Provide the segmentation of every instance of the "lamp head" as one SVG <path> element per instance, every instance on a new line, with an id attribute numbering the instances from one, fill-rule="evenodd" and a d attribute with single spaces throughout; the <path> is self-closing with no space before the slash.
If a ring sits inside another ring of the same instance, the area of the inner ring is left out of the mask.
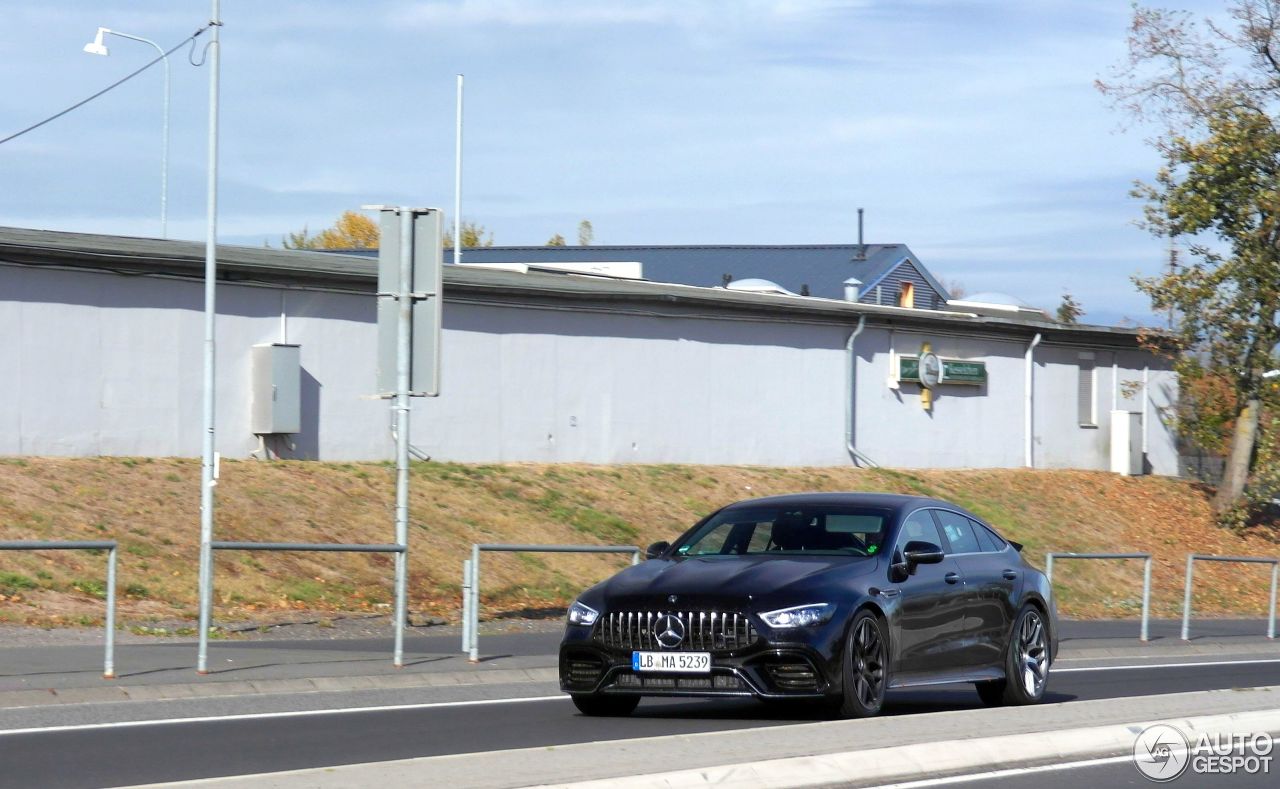
<path id="1" fill-rule="evenodd" d="M 105 34 L 110 32 L 107 28 L 99 27 L 93 41 L 85 45 L 83 49 L 86 53 L 104 56 L 109 56 L 109 49 L 104 45 L 103 40 Z"/>

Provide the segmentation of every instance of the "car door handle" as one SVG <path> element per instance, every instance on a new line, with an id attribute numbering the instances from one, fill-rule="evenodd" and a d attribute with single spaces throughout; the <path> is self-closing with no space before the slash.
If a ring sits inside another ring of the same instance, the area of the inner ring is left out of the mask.
<path id="1" fill-rule="evenodd" d="M 959 582 L 960 578 L 959 574 L 953 572 L 949 572 L 944 576 L 944 580 L 949 584 L 955 584 Z"/>
<path id="2" fill-rule="evenodd" d="M 1005 569 L 1002 574 L 1004 579 L 1009 580 L 1015 580 L 1018 576 L 1018 572 L 1011 570 Z"/>

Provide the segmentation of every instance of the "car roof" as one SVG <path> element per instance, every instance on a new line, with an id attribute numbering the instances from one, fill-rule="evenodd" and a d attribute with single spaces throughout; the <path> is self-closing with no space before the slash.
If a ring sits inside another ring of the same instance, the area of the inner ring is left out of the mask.
<path id="1" fill-rule="evenodd" d="M 950 502 L 934 498 L 902 494 L 857 492 L 808 492 L 804 493 L 787 494 L 744 500 L 728 505 L 726 509 L 759 505 L 772 506 L 863 506 L 889 509 L 900 516 L 903 512 L 926 506 L 942 507 L 969 514 L 965 508 Z M 982 520 L 976 516 L 972 516 L 977 520 Z"/>

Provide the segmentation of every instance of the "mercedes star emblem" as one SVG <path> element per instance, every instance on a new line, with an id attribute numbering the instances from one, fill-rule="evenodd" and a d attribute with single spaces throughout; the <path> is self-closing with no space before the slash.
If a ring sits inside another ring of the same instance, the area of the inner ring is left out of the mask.
<path id="1" fill-rule="evenodd" d="M 671 614 L 664 614 L 657 619 L 654 626 L 655 639 L 662 648 L 673 649 L 679 646 L 683 640 L 685 633 L 685 627 L 678 616 Z"/>

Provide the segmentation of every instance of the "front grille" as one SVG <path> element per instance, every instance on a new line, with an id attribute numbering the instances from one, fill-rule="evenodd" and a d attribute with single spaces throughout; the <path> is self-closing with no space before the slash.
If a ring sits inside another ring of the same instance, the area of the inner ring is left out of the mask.
<path id="1" fill-rule="evenodd" d="M 720 674 L 704 677 L 667 677 L 645 676 L 622 672 L 613 683 L 613 687 L 636 689 L 665 689 L 686 690 L 739 691 L 745 687 L 737 676 Z"/>
<path id="2" fill-rule="evenodd" d="M 726 612 L 702 611 L 634 611 L 630 612 L 610 612 L 597 627 L 597 639 L 609 648 L 649 650 L 672 649 L 679 651 L 733 651 L 747 647 L 757 641 L 758 633 L 745 614 Z M 684 630 L 684 638 L 676 647 L 665 647 L 658 642 L 654 624 L 669 614 L 678 618 Z"/>

